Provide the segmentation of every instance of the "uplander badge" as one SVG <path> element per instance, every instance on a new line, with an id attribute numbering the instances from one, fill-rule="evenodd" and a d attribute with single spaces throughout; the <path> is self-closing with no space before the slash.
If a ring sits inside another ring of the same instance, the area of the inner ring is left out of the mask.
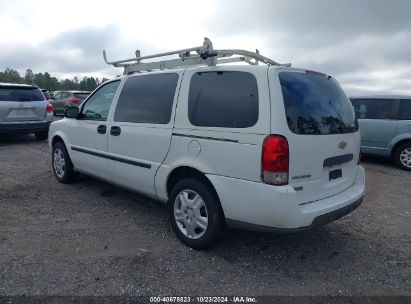
<path id="1" fill-rule="evenodd" d="M 293 180 L 297 180 L 309 178 L 311 177 L 311 174 L 307 174 L 305 175 L 297 176 L 293 176 L 292 178 Z"/>

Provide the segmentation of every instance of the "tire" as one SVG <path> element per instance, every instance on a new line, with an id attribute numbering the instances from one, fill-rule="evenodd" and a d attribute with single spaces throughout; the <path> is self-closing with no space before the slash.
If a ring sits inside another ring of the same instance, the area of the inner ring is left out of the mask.
<path id="1" fill-rule="evenodd" d="M 224 233 L 224 216 L 219 199 L 215 193 L 209 186 L 196 179 L 189 178 L 179 181 L 172 189 L 168 205 L 169 218 L 174 231 L 179 239 L 186 245 L 192 248 L 201 250 L 208 248 Z"/>
<path id="2" fill-rule="evenodd" d="M 399 167 L 405 170 L 411 171 L 411 142 L 407 142 L 399 146 L 395 151 L 394 156 L 394 160 Z"/>
<path id="3" fill-rule="evenodd" d="M 48 131 L 42 131 L 44 132 L 39 132 L 35 133 L 36 139 L 39 140 L 46 140 L 48 137 Z"/>
<path id="4" fill-rule="evenodd" d="M 69 183 L 73 181 L 77 178 L 79 174 L 74 171 L 72 163 L 66 148 L 63 142 L 59 141 L 53 145 L 52 154 L 52 164 L 53 172 L 57 180 L 62 183 Z"/>

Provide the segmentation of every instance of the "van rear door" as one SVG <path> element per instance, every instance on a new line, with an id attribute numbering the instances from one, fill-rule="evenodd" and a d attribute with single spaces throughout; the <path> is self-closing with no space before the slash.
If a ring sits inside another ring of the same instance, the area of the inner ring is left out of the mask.
<path id="1" fill-rule="evenodd" d="M 354 112 L 349 99 L 343 91 L 337 81 L 330 76 L 310 71 L 289 69 L 287 70 L 276 70 L 271 80 L 275 83 L 278 90 L 273 90 L 275 86 L 271 85 L 273 99 L 277 99 L 277 105 L 272 99 L 272 133 L 285 136 L 289 145 L 289 183 L 297 192 L 300 205 L 328 197 L 344 191 L 354 183 L 358 162 L 360 143 L 360 138 Z"/>

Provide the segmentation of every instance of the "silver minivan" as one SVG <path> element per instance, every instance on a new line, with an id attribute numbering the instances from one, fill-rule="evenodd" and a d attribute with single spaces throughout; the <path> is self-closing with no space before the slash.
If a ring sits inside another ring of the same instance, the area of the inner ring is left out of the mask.
<path id="1" fill-rule="evenodd" d="M 14 133 L 27 134 L 34 133 L 37 139 L 43 140 L 47 139 L 49 127 L 54 118 L 53 112 L 53 108 L 48 102 L 39 88 L 35 86 L 18 84 L 0 83 L 0 133 Z"/>
<path id="2" fill-rule="evenodd" d="M 360 129 L 362 143 L 361 144 L 361 152 L 365 154 L 372 154 L 390 157 L 402 168 L 406 170 L 411 170 L 411 96 L 406 96 L 382 95 L 380 96 L 364 96 L 352 97 L 351 99 L 358 121 Z"/>

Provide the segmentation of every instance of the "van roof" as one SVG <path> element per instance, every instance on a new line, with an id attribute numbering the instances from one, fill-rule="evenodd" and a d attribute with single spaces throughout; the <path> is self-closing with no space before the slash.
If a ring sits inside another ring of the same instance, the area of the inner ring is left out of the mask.
<path id="1" fill-rule="evenodd" d="M 111 81 L 127 77 L 131 77 L 141 75 L 146 75 L 164 73 L 182 72 L 186 70 L 189 71 L 197 71 L 201 72 L 221 70 L 234 70 L 239 67 L 242 70 L 261 70 L 272 69 L 288 71 L 295 71 L 304 72 L 308 70 L 300 68 L 295 67 L 283 66 L 270 66 L 262 64 L 262 65 L 233 64 L 230 65 L 205 66 L 192 66 L 181 68 L 166 69 L 162 70 L 148 71 L 134 72 L 127 75 L 120 75 L 109 80 Z M 329 76 L 324 73 L 320 73 L 325 75 Z"/>

